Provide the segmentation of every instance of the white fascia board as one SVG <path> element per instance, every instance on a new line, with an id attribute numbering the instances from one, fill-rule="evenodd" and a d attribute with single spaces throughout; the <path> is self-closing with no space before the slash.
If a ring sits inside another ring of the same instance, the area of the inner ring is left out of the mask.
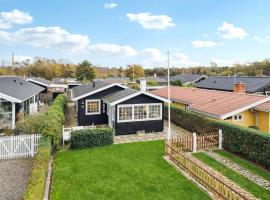
<path id="1" fill-rule="evenodd" d="M 0 98 L 2 98 L 8 101 L 18 103 L 22 103 L 23 101 L 10 96 L 2 93 L 0 93 Z"/>
<path id="2" fill-rule="evenodd" d="M 68 88 L 68 85 L 66 84 L 58 84 L 52 83 L 51 85 L 50 83 L 48 87 L 57 87 Z"/>
<path id="3" fill-rule="evenodd" d="M 83 98 L 88 96 L 91 95 L 92 95 L 99 92 L 114 86 L 118 86 L 125 89 L 129 87 L 120 84 L 114 83 L 115 84 L 111 84 L 98 89 L 93 91 L 77 97 L 75 98 L 74 99 L 72 95 L 72 101 L 76 101 Z"/>
<path id="4" fill-rule="evenodd" d="M 28 81 L 36 83 L 47 87 L 50 85 L 48 84 L 46 84 L 42 82 L 40 82 L 36 80 L 32 79 L 28 79 Z"/>
<path id="5" fill-rule="evenodd" d="M 261 100 L 251 104 L 243 107 L 234 111 L 233 111 L 221 116 L 221 119 L 225 119 L 232 116 L 240 113 L 247 110 L 252 108 L 260 104 L 264 103 L 268 101 L 270 101 L 270 97 L 266 97 L 268 98 L 265 98 Z"/>
<path id="6" fill-rule="evenodd" d="M 168 103 L 171 101 L 167 101 L 169 100 L 162 97 L 146 92 L 139 91 L 123 98 L 118 100 L 111 103 L 110 106 L 113 106 L 127 100 L 137 96 L 141 94 L 143 94 L 159 100 L 164 102 Z"/>

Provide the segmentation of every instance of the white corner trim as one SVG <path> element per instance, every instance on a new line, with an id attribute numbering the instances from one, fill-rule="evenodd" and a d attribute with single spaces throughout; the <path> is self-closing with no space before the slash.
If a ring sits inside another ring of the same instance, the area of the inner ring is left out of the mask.
<path id="1" fill-rule="evenodd" d="M 89 99 L 85 100 L 85 114 L 88 115 L 96 115 L 101 114 L 101 100 L 99 99 Z M 87 110 L 88 106 L 88 102 L 98 102 L 99 106 L 98 105 L 99 111 L 97 112 L 90 112 L 90 114 Z"/>
<path id="2" fill-rule="evenodd" d="M 32 79 L 28 79 L 28 81 L 36 83 L 47 87 L 50 85 L 45 83 L 44 83 L 37 80 Z"/>
<path id="3" fill-rule="evenodd" d="M 82 95 L 75 98 L 72 97 L 72 101 L 76 101 L 83 98 L 88 96 L 91 95 L 92 95 L 99 92 L 109 88 L 112 87 L 117 86 L 125 89 L 129 87 L 120 84 L 114 83 L 115 84 L 111 84 L 98 89 L 88 93 Z"/>
<path id="4" fill-rule="evenodd" d="M 148 92 L 146 92 L 138 91 L 138 92 L 131 94 L 125 97 L 111 103 L 110 106 L 113 106 L 127 100 L 142 94 L 146 95 L 159 100 L 164 102 L 168 102 L 166 103 L 170 102 L 166 99 L 162 97 L 152 94 Z"/>
<path id="5" fill-rule="evenodd" d="M 225 119 L 232 116 L 240 113 L 244 111 L 254 107 L 260 104 L 264 103 L 268 101 L 270 101 L 270 97 L 267 97 L 261 100 L 251 104 L 243 107 L 234 111 L 228 113 L 223 115 L 221 115 L 221 119 Z"/>
<path id="6" fill-rule="evenodd" d="M 24 102 L 23 101 L 8 95 L 1 93 L 0 94 L 0 98 L 2 98 L 11 102 L 20 103 Z"/>

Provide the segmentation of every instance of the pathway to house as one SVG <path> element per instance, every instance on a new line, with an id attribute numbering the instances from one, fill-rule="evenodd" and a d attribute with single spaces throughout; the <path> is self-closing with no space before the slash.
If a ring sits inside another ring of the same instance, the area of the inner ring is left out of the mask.
<path id="1" fill-rule="evenodd" d="M 250 180 L 263 187 L 268 190 L 270 190 L 270 182 L 266 180 L 261 177 L 256 175 L 235 163 L 224 157 L 223 157 L 212 151 L 205 151 L 206 154 L 215 159 L 219 162 L 223 164 L 236 172 L 244 176 Z"/>
<path id="2" fill-rule="evenodd" d="M 139 134 L 122 135 L 116 136 L 114 138 L 114 143 L 117 144 L 135 142 L 146 141 L 161 140 L 165 138 L 168 130 L 168 122 L 166 121 L 164 121 L 164 131 L 162 132 L 153 133 Z M 192 134 L 186 130 L 180 127 L 175 125 L 176 124 L 171 123 L 171 133 L 172 137 L 189 136 L 193 135 Z"/>
<path id="3" fill-rule="evenodd" d="M 0 198 L 1 200 L 8 199 L 16 200 L 17 199 L 23 199 L 23 197 L 27 182 L 31 172 L 32 166 L 32 159 L 30 158 L 19 158 L 21 159 L 0 160 L 0 184 L 1 182 L 0 191 Z"/>
<path id="4" fill-rule="evenodd" d="M 68 127 L 66 128 L 77 126 L 77 118 L 75 116 L 75 107 L 73 102 L 68 102 L 67 107 L 66 113 L 65 116 L 65 127 Z"/>

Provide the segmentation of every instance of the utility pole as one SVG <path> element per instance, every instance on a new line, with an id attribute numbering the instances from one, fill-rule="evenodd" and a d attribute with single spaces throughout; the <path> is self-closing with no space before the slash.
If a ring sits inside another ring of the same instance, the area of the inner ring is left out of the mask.
<path id="1" fill-rule="evenodd" d="M 12 52 L 12 67 L 16 66 L 15 65 L 15 59 L 14 52 Z"/>
<path id="2" fill-rule="evenodd" d="M 167 68 L 168 72 L 168 92 L 167 90 L 168 94 L 168 128 L 167 139 L 170 139 L 171 137 L 171 114 L 170 109 L 171 111 L 170 105 L 170 101 L 171 97 L 170 99 L 171 94 L 169 93 L 171 93 L 170 88 L 170 52 L 167 52 L 168 60 L 167 66 L 168 70 Z"/>

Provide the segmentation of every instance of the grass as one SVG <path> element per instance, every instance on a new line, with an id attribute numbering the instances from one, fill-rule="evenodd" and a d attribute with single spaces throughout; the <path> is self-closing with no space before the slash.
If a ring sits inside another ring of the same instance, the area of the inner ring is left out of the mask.
<path id="1" fill-rule="evenodd" d="M 210 157 L 204 153 L 194 153 L 193 155 L 200 160 L 206 164 L 222 174 L 234 182 L 239 186 L 248 191 L 256 197 L 262 199 L 270 199 L 270 191 L 267 190 L 262 187 L 251 181 L 245 177 L 239 174 L 222 164 L 217 161 L 213 158 Z"/>
<path id="2" fill-rule="evenodd" d="M 226 151 L 220 150 L 216 150 L 215 152 L 220 155 L 230 160 L 244 168 L 261 177 L 269 181 L 270 181 L 270 172 L 263 168 L 251 162 L 241 158 L 238 156 L 233 154 Z"/>
<path id="3" fill-rule="evenodd" d="M 163 158 L 164 152 L 164 145 L 162 141 L 156 141 L 154 142 L 130 143 L 128 144 L 114 145 L 89 149 L 72 151 L 64 151 L 56 153 L 56 158 L 54 162 L 54 168 L 51 195 L 51 200 L 62 199 L 81 199 L 134 199 L 170 199 L 201 199 L 211 199 L 193 183 L 188 180 L 182 175 L 172 166 L 167 163 Z"/>

